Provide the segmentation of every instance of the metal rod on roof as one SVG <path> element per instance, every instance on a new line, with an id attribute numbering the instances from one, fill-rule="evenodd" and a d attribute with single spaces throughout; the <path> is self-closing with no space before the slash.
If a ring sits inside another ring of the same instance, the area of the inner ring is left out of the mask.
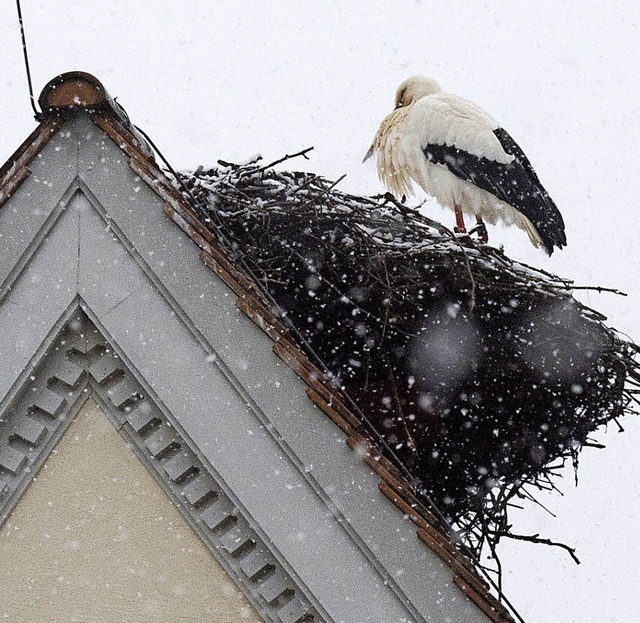
<path id="1" fill-rule="evenodd" d="M 27 80 L 31 105 L 36 120 L 39 121 L 42 119 L 42 114 L 37 109 L 34 96 L 30 69 L 27 46 L 20 0 L 16 0 L 17 9 L 21 35 L 23 53 L 24 57 Z"/>

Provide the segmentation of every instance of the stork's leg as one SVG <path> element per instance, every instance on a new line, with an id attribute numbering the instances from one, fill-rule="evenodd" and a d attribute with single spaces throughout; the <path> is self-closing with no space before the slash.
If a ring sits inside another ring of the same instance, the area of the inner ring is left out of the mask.
<path id="1" fill-rule="evenodd" d="M 479 241 L 483 244 L 486 244 L 488 241 L 488 232 L 485 224 L 480 216 L 476 216 L 476 221 L 477 225 L 474 228 L 470 233 L 477 232 L 479 237 Z"/>
<path id="2" fill-rule="evenodd" d="M 454 203 L 454 210 L 456 222 L 456 226 L 453 232 L 462 234 L 466 233 L 466 229 L 463 214 L 460 205 Z"/>

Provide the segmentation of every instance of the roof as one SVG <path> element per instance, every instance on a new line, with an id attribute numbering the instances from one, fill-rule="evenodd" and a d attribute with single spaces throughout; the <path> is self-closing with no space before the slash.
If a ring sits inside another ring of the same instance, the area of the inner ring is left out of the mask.
<path id="1" fill-rule="evenodd" d="M 272 340 L 272 351 L 305 382 L 307 398 L 338 427 L 346 437 L 346 442 L 379 478 L 379 490 L 396 509 L 397 517 L 407 517 L 414 525 L 416 547 L 426 547 L 450 568 L 452 581 L 491 621 L 512 621 L 508 611 L 492 594 L 468 558 L 462 554 L 442 523 L 419 499 L 416 491 L 396 465 L 389 460 L 352 407 L 349 396 L 337 386 L 334 379 L 315 364 L 307 351 L 283 320 L 279 311 L 265 294 L 264 290 L 224 246 L 193 203 L 159 167 L 145 141 L 119 106 L 115 104 L 99 81 L 87 74 L 73 72 L 56 77 L 43 90 L 40 101 L 44 116 L 39 126 L 0 170 L 0 206 L 15 195 L 28 177 L 35 161 L 48 143 L 68 120 L 75 122 L 79 115 L 86 115 L 128 156 L 128 165 L 164 204 L 165 213 L 199 248 L 201 262 L 226 284 L 236 296 L 235 305 Z"/>

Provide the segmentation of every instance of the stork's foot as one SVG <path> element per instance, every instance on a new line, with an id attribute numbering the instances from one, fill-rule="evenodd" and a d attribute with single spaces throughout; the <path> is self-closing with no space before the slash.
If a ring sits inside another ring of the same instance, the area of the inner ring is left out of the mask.
<path id="1" fill-rule="evenodd" d="M 476 233 L 478 234 L 479 242 L 482 244 L 486 244 L 488 241 L 488 232 L 481 216 L 476 215 L 476 225 L 469 233 L 469 235 Z"/>
<path id="2" fill-rule="evenodd" d="M 467 233 L 467 231 L 465 227 L 454 226 L 453 230 L 455 234 L 466 235 Z"/>
<path id="3" fill-rule="evenodd" d="M 390 192 L 385 192 L 382 196 L 383 200 L 384 198 L 384 203 L 393 203 L 395 200 L 395 196 Z"/>
<path id="4" fill-rule="evenodd" d="M 383 205 L 389 203 L 396 205 L 400 204 L 402 205 L 406 204 L 407 197 L 404 193 L 399 201 L 391 192 L 386 192 L 385 194 L 380 196 L 383 200 Z"/>
<path id="5" fill-rule="evenodd" d="M 486 226 L 483 222 L 478 222 L 476 226 L 472 228 L 472 229 L 469 233 L 470 237 L 473 234 L 477 234 L 480 244 L 488 244 L 488 232 Z"/>

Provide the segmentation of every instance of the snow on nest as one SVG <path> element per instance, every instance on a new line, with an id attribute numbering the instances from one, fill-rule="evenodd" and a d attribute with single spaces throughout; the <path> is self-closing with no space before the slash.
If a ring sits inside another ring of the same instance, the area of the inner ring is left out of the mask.
<path id="1" fill-rule="evenodd" d="M 448 229 L 386 196 L 360 197 L 340 192 L 334 183 L 312 173 L 279 171 L 253 160 L 244 165 L 221 163 L 219 167 L 181 174 L 191 202 L 228 252 L 277 306 L 314 363 L 329 372 L 355 402 L 361 416 L 369 419 L 394 454 L 418 479 L 429 498 L 458 525 L 467 543 L 478 549 L 509 534 L 507 515 L 510 501 L 531 488 L 548 488 L 559 462 L 574 461 L 595 429 L 625 414 L 637 396 L 632 384 L 640 379 L 634 348 L 603 323 L 604 317 L 571 297 L 572 282 L 509 259 L 499 250 L 454 236 Z"/>

